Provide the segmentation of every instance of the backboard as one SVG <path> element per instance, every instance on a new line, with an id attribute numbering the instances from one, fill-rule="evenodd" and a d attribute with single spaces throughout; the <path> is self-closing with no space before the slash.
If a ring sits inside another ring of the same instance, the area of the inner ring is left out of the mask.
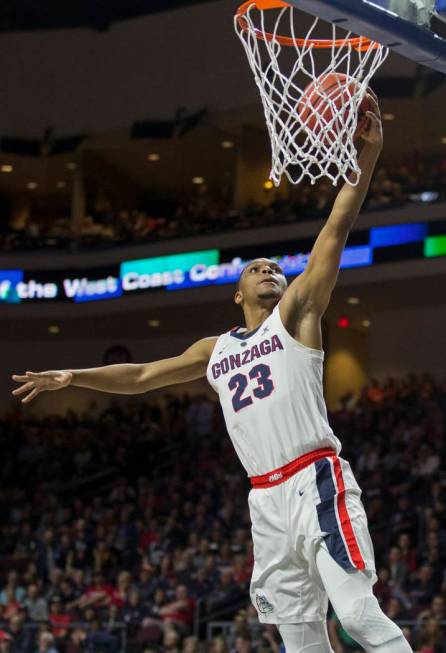
<path id="1" fill-rule="evenodd" d="M 407 58 L 446 74 L 446 24 L 442 21 L 446 20 L 446 0 L 288 0 L 286 1 L 307 13 L 321 18 L 362 36 L 366 36 L 383 44 Z"/>

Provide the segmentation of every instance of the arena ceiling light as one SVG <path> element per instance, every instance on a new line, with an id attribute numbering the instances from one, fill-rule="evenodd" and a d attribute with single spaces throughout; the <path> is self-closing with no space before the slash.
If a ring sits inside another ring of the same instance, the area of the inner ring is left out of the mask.
<path id="1" fill-rule="evenodd" d="M 347 299 L 347 303 L 351 305 L 359 305 L 360 303 L 360 299 L 357 297 L 350 297 Z"/>
<path id="2" fill-rule="evenodd" d="M 203 177 L 199 176 L 194 176 L 192 180 L 192 183 L 196 185 L 201 185 L 205 183 L 205 179 Z"/>
<path id="3" fill-rule="evenodd" d="M 222 141 L 221 145 L 223 149 L 230 149 L 234 148 L 235 145 L 233 141 L 229 140 L 225 140 L 223 141 Z"/>
<path id="4" fill-rule="evenodd" d="M 150 153 L 149 155 L 148 153 L 147 159 L 152 162 L 156 162 L 160 160 L 160 155 L 157 153 Z"/>
<path id="5" fill-rule="evenodd" d="M 60 333 L 60 327 L 57 325 L 50 325 L 48 328 L 48 333 L 53 334 L 51 335 L 56 335 Z"/>
<path id="6" fill-rule="evenodd" d="M 152 328 L 156 328 L 160 326 L 160 321 L 155 319 L 152 319 L 148 321 L 148 326 Z"/>
<path id="7" fill-rule="evenodd" d="M 26 187 L 30 190 L 34 190 L 38 188 L 38 186 L 37 182 L 31 181 L 29 182 L 28 182 Z"/>
<path id="8" fill-rule="evenodd" d="M 363 320 L 362 324 L 364 328 L 369 328 L 371 325 L 371 321 L 367 319 L 365 320 Z"/>
<path id="9" fill-rule="evenodd" d="M 3 164 L 0 168 L 1 172 L 4 173 L 12 173 L 14 169 L 12 165 L 8 164 Z"/>
<path id="10" fill-rule="evenodd" d="M 58 189 L 64 189 L 66 187 L 66 183 L 63 181 L 58 181 L 56 185 Z"/>
<path id="11" fill-rule="evenodd" d="M 391 122 L 395 120 L 395 114 L 391 113 L 384 113 L 383 112 L 382 117 L 383 122 Z"/>
<path id="12" fill-rule="evenodd" d="M 77 164 L 74 162 L 69 162 L 66 167 L 70 170 L 76 170 L 77 168 Z"/>

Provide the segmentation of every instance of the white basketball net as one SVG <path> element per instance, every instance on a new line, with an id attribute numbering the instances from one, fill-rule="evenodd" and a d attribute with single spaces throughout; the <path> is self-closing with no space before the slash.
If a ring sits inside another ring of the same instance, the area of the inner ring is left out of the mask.
<path id="1" fill-rule="evenodd" d="M 373 75 L 388 55 L 388 49 L 380 45 L 364 49 L 356 48 L 348 41 L 355 35 L 340 30 L 336 25 L 332 25 L 332 41 L 342 40 L 342 47 L 331 46 L 327 51 L 330 61 L 318 66 L 320 56 L 315 57 L 317 51 L 310 40 L 317 38 L 315 34 L 320 18 L 315 19 L 302 45 L 295 43 L 283 46 L 278 40 L 280 35 L 285 35 L 296 41 L 298 37 L 295 32 L 295 8 L 288 6 L 275 10 L 258 10 L 254 0 L 241 21 L 235 20 L 236 31 L 245 49 L 261 95 L 266 121 L 272 145 L 272 169 L 269 177 L 278 187 L 284 173 L 294 185 L 308 177 L 313 185 L 321 177 L 328 177 L 335 186 L 341 178 L 354 187 L 358 182 L 360 175 L 354 141 L 358 125 L 358 111 Z M 339 85 L 339 92 L 329 94 L 315 81 L 333 73 L 342 73 L 352 80 L 352 84 Z M 315 89 L 321 98 L 319 103 L 329 103 L 329 109 L 325 116 L 315 110 L 304 93 L 305 88 L 314 81 L 317 85 Z M 266 26 L 267 16 L 269 21 L 274 17 L 273 25 Z M 311 130 L 307 126 L 310 119 L 313 125 Z"/>

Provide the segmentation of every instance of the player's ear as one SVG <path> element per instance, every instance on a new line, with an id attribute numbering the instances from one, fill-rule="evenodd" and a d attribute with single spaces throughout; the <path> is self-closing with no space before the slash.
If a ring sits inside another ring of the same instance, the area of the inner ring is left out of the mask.
<path id="1" fill-rule="evenodd" d="M 234 296 L 234 300 L 237 305 L 241 306 L 243 300 L 243 296 L 241 290 L 238 289 L 235 294 Z"/>

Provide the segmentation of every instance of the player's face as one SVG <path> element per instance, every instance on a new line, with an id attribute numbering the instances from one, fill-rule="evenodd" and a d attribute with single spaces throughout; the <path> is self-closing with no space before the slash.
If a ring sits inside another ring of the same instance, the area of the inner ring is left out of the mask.
<path id="1" fill-rule="evenodd" d="M 287 282 L 282 270 L 278 264 L 268 259 L 256 259 L 246 266 L 239 283 L 239 289 L 236 293 L 235 297 L 235 301 L 239 306 L 245 303 L 254 304 L 270 300 L 274 303 L 277 303 L 283 295 L 287 287 Z"/>

